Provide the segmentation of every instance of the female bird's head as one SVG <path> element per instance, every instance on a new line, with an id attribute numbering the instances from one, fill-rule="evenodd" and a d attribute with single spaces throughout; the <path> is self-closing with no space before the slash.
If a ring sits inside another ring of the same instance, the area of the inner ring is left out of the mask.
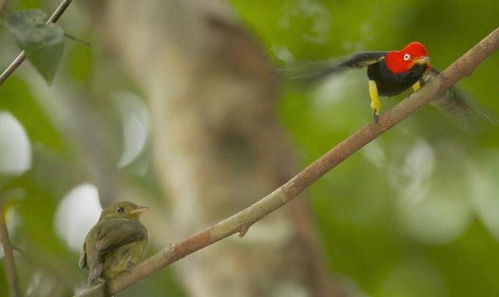
<path id="1" fill-rule="evenodd" d="M 427 69 L 430 70 L 431 68 L 430 60 L 428 56 L 428 53 L 424 45 L 418 42 L 411 42 L 405 47 L 399 51 L 392 51 L 387 54 L 385 58 L 385 62 L 388 68 L 392 73 L 396 74 L 405 72 L 409 70 L 416 65 L 427 65 Z"/>
<path id="2" fill-rule="evenodd" d="M 121 201 L 112 204 L 103 209 L 100 216 L 99 221 L 106 219 L 127 218 L 130 219 L 138 219 L 141 213 L 149 209 L 148 207 L 143 206 L 139 206 L 134 203 L 127 201 Z"/>

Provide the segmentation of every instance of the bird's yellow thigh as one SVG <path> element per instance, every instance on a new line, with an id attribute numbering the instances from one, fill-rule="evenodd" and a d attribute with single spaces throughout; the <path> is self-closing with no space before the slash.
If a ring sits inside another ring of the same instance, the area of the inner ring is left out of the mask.
<path id="1" fill-rule="evenodd" d="M 414 92 L 420 89 L 421 87 L 421 85 L 419 81 L 418 81 L 412 85 L 412 88 Z"/>
<path id="2" fill-rule="evenodd" d="M 371 106 L 374 115 L 379 115 L 381 108 L 381 104 L 379 98 L 376 82 L 372 80 L 369 80 L 369 93 L 371 101 Z"/>

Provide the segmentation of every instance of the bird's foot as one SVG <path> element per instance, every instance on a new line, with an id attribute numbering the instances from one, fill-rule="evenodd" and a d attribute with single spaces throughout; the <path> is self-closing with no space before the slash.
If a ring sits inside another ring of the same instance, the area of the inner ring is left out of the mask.
<path id="1" fill-rule="evenodd" d="M 377 125 L 379 122 L 379 112 L 373 111 L 373 120 Z"/>

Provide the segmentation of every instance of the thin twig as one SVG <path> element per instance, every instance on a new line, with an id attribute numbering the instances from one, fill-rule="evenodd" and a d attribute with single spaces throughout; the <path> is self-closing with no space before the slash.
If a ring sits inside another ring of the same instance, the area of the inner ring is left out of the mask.
<path id="1" fill-rule="evenodd" d="M 76 42 L 80 43 L 85 46 L 90 48 L 91 46 L 90 42 L 83 40 L 69 34 L 65 33 L 64 36 L 69 39 Z"/>
<path id="2" fill-rule="evenodd" d="M 65 11 L 69 6 L 71 4 L 72 0 L 63 0 L 59 5 L 54 12 L 49 18 L 47 21 L 47 25 L 49 23 L 56 23 Z"/>
<path id="3" fill-rule="evenodd" d="M 14 60 L 4 71 L 0 76 L 0 84 L 1 84 L 20 66 L 25 59 L 26 57 L 25 51 L 22 51 Z M 63 0 L 59 5 L 54 12 L 47 21 L 46 23 L 53 23 L 57 22 L 69 5 L 71 4 L 72 0 Z"/>
<path id="4" fill-rule="evenodd" d="M 451 86 L 464 77 L 469 75 L 478 65 L 490 55 L 499 49 L 499 29 L 496 29 L 419 91 L 412 94 L 392 109 L 380 117 L 378 123 L 370 123 L 342 142 L 311 164 L 282 186 L 273 192 L 242 211 L 178 243 L 171 245 L 135 266 L 128 272 L 122 274 L 110 281 L 108 286 L 110 294 L 115 294 L 119 292 L 170 264 L 194 252 L 236 233 L 244 233 L 251 225 L 285 204 L 291 200 L 313 183 L 348 157 L 374 139 L 388 130 L 424 105 L 436 98 Z M 104 297 L 103 285 L 101 284 L 80 293 L 75 297 Z"/>
<path id="5" fill-rule="evenodd" d="M 21 291 L 19 285 L 13 253 L 12 245 L 10 243 L 4 212 L 5 210 L 3 206 L 4 205 L 0 205 L 0 239 L 4 252 L 4 256 L 5 270 L 7 279 L 7 283 L 9 290 L 9 297 L 21 297 Z"/>

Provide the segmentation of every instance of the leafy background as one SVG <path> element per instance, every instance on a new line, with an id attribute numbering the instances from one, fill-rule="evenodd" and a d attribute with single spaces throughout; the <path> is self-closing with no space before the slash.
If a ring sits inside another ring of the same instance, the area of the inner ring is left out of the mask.
<path id="1" fill-rule="evenodd" d="M 498 127 L 486 123 L 472 132 L 464 132 L 429 105 L 353 156 L 310 188 L 310 200 L 322 243 L 327 253 L 331 273 L 358 292 L 358 296 L 408 297 L 499 296 L 499 139 Z M 63 55 L 51 88 L 27 62 L 0 87 L 0 182 L 2 198 L 9 203 L 7 216 L 13 242 L 31 255 L 16 257 L 23 287 L 34 296 L 69 296 L 75 286 L 84 286 L 85 273 L 77 267 L 79 228 L 67 226 L 67 219 L 78 206 L 75 201 L 85 199 L 87 207 L 80 221 L 90 226 L 98 213 L 97 187 L 102 195 L 106 195 L 106 182 L 118 175 L 154 199 L 159 193 L 148 159 L 148 140 L 147 109 L 140 95 L 113 60 L 100 51 L 101 32 L 91 24 L 84 6 L 75 2 L 60 21 L 66 32 L 91 42 L 90 48 L 66 39 Z M 420 1 L 402 0 L 352 1 L 273 0 L 259 1 L 231 0 L 231 4 L 241 20 L 260 42 L 277 67 L 344 56 L 356 51 L 398 49 L 414 39 L 425 43 L 435 67 L 443 69 L 498 26 L 499 2 L 454 0 Z M 293 142 L 304 167 L 371 119 L 365 75 L 362 71 L 353 71 L 332 78 L 314 89 L 298 89 L 285 84 L 277 111 Z M 470 77 L 460 81 L 459 85 L 485 107 L 499 115 L 499 55 L 488 58 Z M 184 296 L 183 290 L 169 268 L 126 292 L 123 296 L 134 296 L 140 292 L 168 292 L 169 296 Z M 3 26 L 0 30 L 0 65 L 4 68 L 19 51 L 15 38 Z M 50 1 L 9 1 L 10 10 L 38 9 L 51 12 L 58 2 Z M 7 296 L 3 262 L 0 263 L 0 296 Z M 383 108 L 388 111 L 402 96 L 383 100 Z"/>

